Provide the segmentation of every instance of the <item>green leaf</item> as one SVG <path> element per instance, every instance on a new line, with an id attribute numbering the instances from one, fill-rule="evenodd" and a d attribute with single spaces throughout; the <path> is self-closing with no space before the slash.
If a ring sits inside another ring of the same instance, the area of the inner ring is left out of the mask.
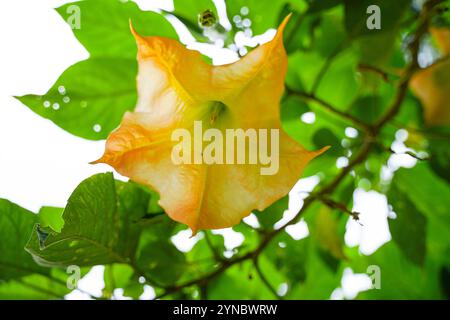
<path id="1" fill-rule="evenodd" d="M 81 183 L 69 198 L 68 203 L 63 213 L 64 227 L 59 234 L 50 233 L 42 244 L 40 243 L 36 226 L 26 246 L 27 250 L 39 264 L 46 266 L 62 266 L 69 265 L 90 266 L 115 262 L 128 263 L 134 256 L 140 230 L 133 220 L 136 214 L 144 215 L 149 198 L 142 190 L 132 185 L 115 182 L 111 173 L 94 175 Z M 141 192 L 140 196 L 130 197 L 129 188 Z M 120 185 L 116 192 L 116 184 Z"/>
<path id="2" fill-rule="evenodd" d="M 425 259 L 426 249 L 426 219 L 404 192 L 400 191 L 396 184 L 397 179 L 394 179 L 394 183 L 389 192 L 388 197 L 389 202 L 392 206 L 397 215 L 397 218 L 389 221 L 389 226 L 393 239 L 398 245 L 403 252 L 411 261 L 420 265 L 423 265 Z"/>
<path id="3" fill-rule="evenodd" d="M 209 231 L 207 235 L 212 245 L 209 245 L 206 239 L 206 235 L 201 239 L 197 242 L 191 250 L 185 254 L 188 269 L 185 274 L 186 281 L 192 280 L 192 278 L 196 275 L 200 273 L 205 274 L 212 272 L 217 263 L 217 258 L 223 259 L 224 257 L 223 253 L 226 251 L 224 244 L 224 237 L 220 235 L 216 235 L 210 232 Z M 204 231 L 205 234 L 208 231 Z"/>
<path id="4" fill-rule="evenodd" d="M 81 15 L 81 24 L 79 29 L 73 29 L 74 34 L 90 53 L 92 57 L 103 57 L 126 58 L 135 60 L 137 52 L 135 41 L 130 31 L 130 21 L 138 32 L 144 36 L 157 36 L 178 39 L 177 35 L 170 23 L 161 15 L 157 13 L 149 11 L 141 11 L 138 7 L 136 3 L 130 1 L 110 0 L 89 0 L 65 4 L 56 10 L 66 22 L 73 13 L 67 10 L 70 6 L 75 5 L 79 7 Z"/>
<path id="5" fill-rule="evenodd" d="M 353 52 L 349 51 L 345 51 L 338 55 L 332 62 L 321 81 L 317 91 L 317 96 L 322 98 L 340 110 L 346 110 L 356 97 L 358 93 L 358 89 L 359 85 L 358 80 L 355 76 L 357 67 L 357 59 Z"/>
<path id="6" fill-rule="evenodd" d="M 61 232 L 61 230 L 64 224 L 64 219 L 63 221 L 62 215 L 64 210 L 63 208 L 53 207 L 42 207 L 39 212 L 39 216 L 40 226 L 44 228 L 49 228 L 56 232 Z"/>
<path id="7" fill-rule="evenodd" d="M 239 299 L 273 299 L 275 298 L 273 294 L 262 281 L 250 260 L 245 262 L 231 267 L 208 283 L 207 289 L 208 299 L 232 300 L 236 299 L 236 293 L 239 293 Z M 264 276 L 271 278 L 271 283 L 275 290 L 279 287 L 275 285 L 283 278 L 277 274 L 277 270 L 266 264 L 262 261 L 265 265 L 260 269 L 264 270 Z"/>
<path id="8" fill-rule="evenodd" d="M 393 197 L 392 204 L 395 205 L 396 198 L 403 196 L 403 200 L 407 206 L 404 211 L 398 213 L 399 219 L 402 212 L 404 215 L 407 208 L 408 210 L 407 214 L 409 219 L 413 218 L 418 219 L 413 226 L 398 223 L 398 228 L 403 228 L 402 233 L 414 232 L 413 239 L 403 240 L 403 246 L 399 245 L 402 250 L 406 253 L 409 258 L 413 257 L 412 261 L 421 262 L 420 249 L 426 252 L 425 259 L 425 266 L 429 259 L 436 265 L 450 266 L 450 218 L 448 214 L 450 191 L 449 185 L 443 180 L 434 174 L 427 163 L 420 163 L 411 169 L 401 169 L 395 174 L 393 182 L 394 186 Z M 423 245 L 422 241 L 423 233 L 426 233 L 426 249 L 422 249 Z M 424 217 L 418 217 L 419 213 Z M 393 210 L 397 212 L 395 206 Z M 409 252 L 415 250 L 419 252 Z M 422 231 L 423 227 L 427 228 Z M 426 226 L 421 226 L 421 223 Z"/>
<path id="9" fill-rule="evenodd" d="M 358 97 L 356 101 L 355 100 L 350 109 L 351 110 L 351 114 L 358 118 L 366 123 L 373 123 L 379 118 L 383 111 L 384 107 L 381 98 L 377 95 L 369 95 L 363 96 Z"/>
<path id="10" fill-rule="evenodd" d="M 56 281 L 39 274 L 30 274 L 19 279 L 15 279 L 8 281 L 0 281 L 0 300 L 38 300 L 59 299 L 63 299 L 65 295 L 71 291 L 67 287 L 65 281 Z"/>
<path id="11" fill-rule="evenodd" d="M 268 230 L 273 229 L 275 223 L 280 220 L 283 216 L 284 211 L 288 209 L 289 197 L 285 196 L 275 202 L 266 209 L 262 211 L 255 210 L 254 212 L 257 217 L 260 224 L 263 228 Z"/>
<path id="12" fill-rule="evenodd" d="M 168 241 L 158 241 L 149 243 L 140 249 L 139 256 L 137 263 L 138 267 L 142 269 L 149 278 L 156 280 L 158 284 L 165 285 L 173 285 L 182 275 L 186 268 L 184 254 L 177 250 L 175 246 Z"/>
<path id="13" fill-rule="evenodd" d="M 338 213 L 340 212 L 330 210 L 328 207 L 320 205 L 316 208 L 315 213 L 310 219 L 312 219 L 311 228 L 311 235 L 322 249 L 328 252 L 333 257 L 336 259 L 345 259 L 345 255 L 343 251 L 343 235 L 339 234 Z M 347 214 L 342 212 L 341 212 L 341 214 Z"/>
<path id="14" fill-rule="evenodd" d="M 286 233 L 284 232 L 270 243 L 264 253 L 274 266 L 281 273 L 287 278 L 289 284 L 297 284 L 305 281 L 307 274 L 307 266 L 309 255 L 309 244 L 310 240 L 309 238 L 298 240 L 293 239 Z"/>
<path id="15" fill-rule="evenodd" d="M 337 8 L 330 11 L 326 12 L 321 16 L 320 23 L 316 30 L 314 34 L 315 38 L 313 40 L 314 50 L 320 54 L 324 57 L 328 57 L 333 55 L 337 52 L 343 49 L 343 44 L 346 39 L 346 33 L 342 21 L 343 19 L 341 11 Z"/>
<path id="16" fill-rule="evenodd" d="M 448 140 L 450 137 L 450 127 L 435 127 L 430 130 L 429 141 L 430 165 L 434 172 L 448 182 L 450 182 L 450 149 L 448 146 Z"/>
<path id="17" fill-rule="evenodd" d="M 105 286 L 103 290 L 103 296 L 110 299 L 113 295 L 115 289 L 120 288 L 126 288 L 133 285 L 135 283 L 139 284 L 137 279 L 133 279 L 134 272 L 133 268 L 128 265 L 124 264 L 114 264 L 105 266 L 104 277 Z"/>
<path id="18" fill-rule="evenodd" d="M 159 285 L 173 285 L 183 274 L 187 268 L 185 255 L 174 246 L 171 241 L 171 237 L 176 233 L 177 229 L 180 225 L 171 220 L 164 214 L 158 223 L 150 225 L 142 232 L 137 251 L 136 260 L 136 264 L 139 269 L 143 271 L 145 277 Z"/>
<path id="19" fill-rule="evenodd" d="M 341 4 L 341 0 L 311 0 L 309 4 L 308 11 L 308 13 L 318 13 L 322 11 L 327 10 L 331 8 L 340 4 Z"/>
<path id="20" fill-rule="evenodd" d="M 342 154 L 342 149 L 340 141 L 338 138 L 330 129 L 326 128 L 321 128 L 316 131 L 315 132 L 312 138 L 315 148 L 320 149 L 318 148 L 322 148 L 327 145 L 333 146 L 332 147 L 327 155 L 328 156 L 338 156 Z"/>
<path id="21" fill-rule="evenodd" d="M 0 280 L 6 280 L 18 278 L 34 273 L 40 273 L 45 275 L 49 274 L 50 270 L 38 266 L 24 249 L 34 224 L 37 222 L 37 216 L 31 212 L 7 200 L 0 199 L 0 253 Z"/>
<path id="22" fill-rule="evenodd" d="M 429 219 L 438 222 L 443 228 L 447 230 L 446 234 L 450 234 L 450 216 L 448 213 L 448 208 L 450 208 L 450 186 L 443 180 L 438 177 L 431 171 L 426 163 L 420 163 L 411 169 L 400 169 L 395 175 L 396 186 L 399 190 L 408 195 L 409 199 L 416 207 L 424 215 Z"/>
<path id="23" fill-rule="evenodd" d="M 96 140 L 105 139 L 113 129 L 118 126 L 124 113 L 134 108 L 136 101 L 136 88 L 135 79 L 137 70 L 135 61 L 131 59 L 101 57 L 103 58 L 93 58 L 80 62 L 66 70 L 45 96 L 27 95 L 18 99 L 32 110 L 43 117 L 49 119 L 65 130 L 73 134 L 87 139 Z"/>
<path id="24" fill-rule="evenodd" d="M 329 262 L 325 261 L 321 250 L 317 247 L 312 239 L 303 239 L 299 241 L 307 241 L 306 245 L 308 246 L 308 258 L 304 267 L 306 276 L 304 280 L 300 285 L 294 282 L 292 288 L 287 297 L 290 299 L 329 299 L 331 293 L 340 283 L 340 275 L 336 270 L 337 266 L 334 268 L 330 268 Z M 337 261 L 339 265 L 341 261 Z"/>

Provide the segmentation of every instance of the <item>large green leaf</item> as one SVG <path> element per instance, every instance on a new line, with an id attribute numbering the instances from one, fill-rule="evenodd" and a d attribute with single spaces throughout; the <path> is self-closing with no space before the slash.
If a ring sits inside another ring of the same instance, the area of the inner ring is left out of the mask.
<path id="1" fill-rule="evenodd" d="M 126 111 L 134 108 L 136 100 L 136 87 L 135 80 L 137 68 L 134 60 L 125 58 L 92 58 L 78 63 L 65 71 L 45 96 L 27 95 L 18 99 L 35 112 L 44 117 L 51 120 L 64 129 L 75 135 L 88 139 L 96 140 L 105 139 L 112 130 L 118 126 L 123 115 Z"/>
<path id="2" fill-rule="evenodd" d="M 399 221 L 391 221 L 391 226 L 393 237 L 406 256 L 416 263 L 422 263 L 432 260 L 435 265 L 450 266 L 450 218 L 448 214 L 450 188 L 446 181 L 435 175 L 427 163 L 421 163 L 410 169 L 400 169 L 394 177 L 393 188 L 389 194 L 389 200 L 398 216 Z M 424 238 L 426 234 L 426 244 Z"/>
<path id="3" fill-rule="evenodd" d="M 405 194 L 407 194 L 410 200 L 422 214 L 431 220 L 437 221 L 443 228 L 447 230 L 447 235 L 450 235 L 450 217 L 448 208 L 450 208 L 450 186 L 431 171 L 427 163 L 420 163 L 411 169 L 402 169 L 397 172 L 394 178 L 396 181 L 397 188 Z"/>
<path id="4" fill-rule="evenodd" d="M 54 219 L 50 217 L 53 213 L 57 213 L 60 208 L 43 207 L 40 211 L 41 217 L 6 200 L 0 199 L 0 230 L 2 230 L 0 237 L 0 249 L 2 253 L 0 259 L 0 299 L 62 299 L 70 290 L 67 286 L 66 282 L 68 274 L 64 270 L 53 268 L 45 268 L 38 265 L 29 254 L 25 251 L 25 247 L 35 223 L 39 222 L 44 224 L 49 223 L 47 227 L 58 226 Z"/>
<path id="5" fill-rule="evenodd" d="M 171 24 L 161 15 L 157 13 L 148 11 L 141 11 L 135 3 L 131 1 L 109 0 L 86 0 L 81 2 L 69 3 L 64 5 L 56 9 L 63 19 L 67 21 L 73 13 L 68 8 L 73 5 L 79 6 L 81 16 L 81 24 L 79 29 L 75 28 L 73 30 L 74 34 L 77 38 L 85 47 L 93 57 L 110 57 L 135 59 L 137 51 L 135 41 L 130 31 L 129 23 L 131 21 L 135 29 L 141 34 L 145 36 L 159 36 L 177 39 L 177 36 Z"/>
<path id="6" fill-rule="evenodd" d="M 396 179 L 394 179 L 394 184 L 390 189 L 388 197 L 389 201 L 397 215 L 396 219 L 390 221 L 389 226 L 393 239 L 406 256 L 414 262 L 420 265 L 424 263 L 426 248 L 426 220 L 424 216 L 409 198 L 408 195 L 401 191 L 396 185 Z"/>
<path id="7" fill-rule="evenodd" d="M 80 8 L 81 16 L 81 24 L 79 29 L 73 29 L 74 34 L 90 53 L 91 57 L 72 66 L 63 73 L 52 88 L 44 96 L 28 95 L 18 98 L 36 113 L 52 121 L 65 130 L 73 134 L 87 139 L 96 140 L 105 139 L 113 129 L 118 126 L 123 115 L 126 111 L 134 108 L 136 101 L 136 82 L 137 64 L 136 59 L 137 47 L 129 27 L 129 19 L 133 22 L 134 27 L 142 34 L 172 38 L 178 38 L 170 23 L 162 15 L 152 12 L 140 11 L 135 3 L 116 0 L 87 0 L 74 4 Z M 74 12 L 66 10 L 73 4 L 67 4 L 57 9 L 65 20 Z"/>
<path id="8" fill-rule="evenodd" d="M 146 211 L 148 202 L 148 196 L 143 190 L 132 184 L 125 184 L 121 182 L 115 182 L 111 173 L 95 175 L 85 180 L 78 186 L 69 199 L 63 214 L 64 226 L 61 233 L 50 233 L 43 237 L 40 228 L 37 224 L 25 248 L 39 264 L 46 266 L 61 266 L 70 265 L 89 266 L 116 262 L 127 263 L 134 257 L 140 229 L 135 222 L 136 217 L 144 215 Z M 137 196 L 131 196 L 129 192 L 137 192 Z"/>
<path id="9" fill-rule="evenodd" d="M 137 251 L 136 264 L 139 269 L 143 271 L 144 275 L 155 282 L 160 285 L 170 285 L 175 283 L 182 275 L 186 270 L 187 266 L 185 262 L 186 258 L 182 252 L 178 251 L 171 241 L 171 237 L 175 234 L 177 225 L 165 215 L 157 223 L 150 226 L 144 230 L 140 239 Z"/>
<path id="10" fill-rule="evenodd" d="M 448 182 L 450 182 L 450 150 L 448 142 L 450 138 L 450 125 L 445 127 L 439 127 L 431 128 L 429 138 L 430 165 L 436 174 L 437 174 Z"/>
<path id="11" fill-rule="evenodd" d="M 38 266 L 24 249 L 34 224 L 37 222 L 37 215 L 12 203 L 8 200 L 0 199 L 0 253 L 0 280 L 7 280 L 17 278 L 34 273 L 49 274 L 49 270 Z"/>
<path id="12" fill-rule="evenodd" d="M 31 274 L 20 278 L 7 281 L 0 281 L 0 300 L 18 300 L 31 299 L 35 300 L 52 299 L 63 299 L 65 295 L 71 291 L 67 287 L 65 281 L 58 281 L 39 274 Z"/>
<path id="13" fill-rule="evenodd" d="M 186 269 L 185 258 L 182 252 L 178 251 L 174 245 L 168 241 L 158 241 L 146 244 L 139 252 L 139 258 L 137 261 L 138 266 L 143 270 L 145 275 L 152 279 L 156 280 L 158 284 L 167 285 L 174 284 L 180 277 Z"/>

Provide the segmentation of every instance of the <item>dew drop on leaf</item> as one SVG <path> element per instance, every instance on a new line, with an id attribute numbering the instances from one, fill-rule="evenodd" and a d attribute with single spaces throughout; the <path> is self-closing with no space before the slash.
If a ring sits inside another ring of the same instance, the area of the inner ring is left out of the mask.
<path id="1" fill-rule="evenodd" d="M 316 118 L 314 113 L 312 112 L 307 112 L 303 114 L 302 113 L 301 119 L 304 123 L 311 124 L 315 122 L 315 118 Z"/>
<path id="2" fill-rule="evenodd" d="M 62 95 L 65 95 L 66 94 L 66 90 L 64 86 L 59 86 L 58 88 L 58 92 Z"/>
<path id="3" fill-rule="evenodd" d="M 101 130 L 102 129 L 100 124 L 96 124 L 93 126 L 93 130 L 96 132 L 100 132 Z"/>
<path id="4" fill-rule="evenodd" d="M 358 136 L 358 132 L 355 128 L 349 127 L 348 126 L 345 130 L 345 135 L 350 138 L 356 138 Z"/>
<path id="5" fill-rule="evenodd" d="M 248 28 L 249 27 L 251 26 L 251 20 L 247 18 L 245 19 L 244 19 L 242 23 L 244 27 Z"/>

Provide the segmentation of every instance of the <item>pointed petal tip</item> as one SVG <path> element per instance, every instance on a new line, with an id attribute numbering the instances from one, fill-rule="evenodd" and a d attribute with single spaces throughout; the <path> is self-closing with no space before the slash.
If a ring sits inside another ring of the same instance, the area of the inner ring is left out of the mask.
<path id="1" fill-rule="evenodd" d="M 284 30 L 292 15 L 292 13 L 289 13 L 283 20 L 279 26 L 277 30 L 275 38 L 278 39 L 282 40 L 283 37 L 282 37 Z"/>
<path id="2" fill-rule="evenodd" d="M 314 156 L 318 156 L 323 153 L 327 151 L 327 150 L 331 148 L 331 146 L 326 146 L 318 150 L 314 151 Z"/>
<path id="3" fill-rule="evenodd" d="M 191 227 L 191 234 L 190 239 L 194 238 L 197 234 L 199 230 Z"/>
<path id="4" fill-rule="evenodd" d="M 101 159 L 97 159 L 99 160 L 92 161 L 87 164 L 93 165 L 97 164 L 102 163 Z"/>
<path id="5" fill-rule="evenodd" d="M 139 34 L 138 34 L 133 25 L 131 18 L 129 20 L 129 24 L 130 30 L 135 39 L 138 44 L 138 45 L 145 42 L 145 39 Z"/>
<path id="6" fill-rule="evenodd" d="M 134 37 L 135 35 L 135 37 L 139 35 L 137 33 L 133 26 L 132 20 L 133 19 L 129 18 L 129 24 L 130 30 Z"/>
<path id="7" fill-rule="evenodd" d="M 280 25 L 279 24 L 278 31 L 279 31 L 283 32 L 292 15 L 292 13 L 289 13 L 283 20 Z"/>
<path id="8" fill-rule="evenodd" d="M 90 165 L 93 165 L 102 163 L 106 163 L 105 158 L 104 160 L 104 156 L 102 156 L 102 157 L 94 161 L 89 162 Z"/>

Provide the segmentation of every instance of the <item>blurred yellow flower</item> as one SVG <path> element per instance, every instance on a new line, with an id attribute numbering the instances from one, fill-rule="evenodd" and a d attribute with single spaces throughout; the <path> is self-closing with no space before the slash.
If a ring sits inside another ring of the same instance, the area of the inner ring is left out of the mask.
<path id="1" fill-rule="evenodd" d="M 424 110 L 424 116 L 426 124 L 431 125 L 444 125 L 450 123 L 450 35 L 450 29 L 446 28 L 431 28 L 432 35 L 440 49 L 443 56 L 442 60 L 424 69 L 417 72 L 412 78 L 410 84 L 412 90 L 422 103 Z"/>

